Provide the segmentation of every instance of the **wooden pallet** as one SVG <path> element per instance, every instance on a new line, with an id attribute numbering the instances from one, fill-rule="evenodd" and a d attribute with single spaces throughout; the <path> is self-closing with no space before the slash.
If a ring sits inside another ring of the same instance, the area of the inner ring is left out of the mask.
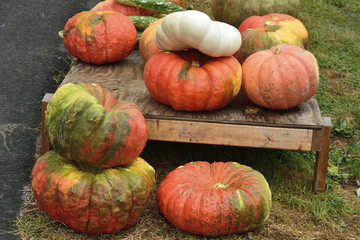
<path id="1" fill-rule="evenodd" d="M 317 156 L 314 171 L 314 190 L 319 191 L 325 190 L 331 129 L 331 120 L 327 117 L 322 117 L 315 97 L 297 107 L 284 111 L 269 110 L 255 106 L 241 94 L 228 106 L 222 109 L 213 111 L 191 112 L 177 111 L 156 101 L 149 95 L 143 80 L 144 63 L 138 51 L 135 50 L 129 57 L 119 62 L 98 66 L 78 61 L 72 68 L 61 85 L 68 83 L 95 83 L 109 90 L 119 99 L 134 102 L 145 117 L 148 128 L 148 140 L 168 141 L 237 146 L 307 151 L 317 151 Z M 51 149 L 44 133 L 44 127 L 42 123 L 42 131 L 41 150 L 42 154 Z M 46 106 L 53 94 L 45 94 L 42 105 L 42 122 L 44 123 Z"/>

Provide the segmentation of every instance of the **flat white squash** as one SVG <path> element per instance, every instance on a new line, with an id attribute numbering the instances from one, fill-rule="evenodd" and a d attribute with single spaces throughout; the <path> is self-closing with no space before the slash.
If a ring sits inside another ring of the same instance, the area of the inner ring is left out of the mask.
<path id="1" fill-rule="evenodd" d="M 185 11 L 172 13 L 166 16 L 162 22 L 158 27 L 155 36 L 155 44 L 161 49 L 165 51 L 179 51 L 191 48 L 197 49 L 203 53 L 212 57 L 231 56 L 240 49 L 242 41 L 241 35 L 238 29 L 226 23 L 211 20 L 209 16 L 202 12 L 195 10 L 189 10 Z"/>

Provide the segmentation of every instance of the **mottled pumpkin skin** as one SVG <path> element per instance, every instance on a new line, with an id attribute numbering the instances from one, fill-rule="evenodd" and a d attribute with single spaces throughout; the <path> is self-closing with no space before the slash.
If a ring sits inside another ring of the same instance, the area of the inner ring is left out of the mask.
<path id="1" fill-rule="evenodd" d="M 93 84 L 82 84 L 76 85 L 68 83 L 57 90 L 49 103 L 46 111 L 45 128 L 45 132 L 53 149 L 66 158 L 85 163 L 101 168 L 113 167 L 128 164 L 141 154 L 147 140 L 147 127 L 143 116 L 135 104 L 124 101 L 117 101 L 113 94 L 97 85 Z"/>
<path id="2" fill-rule="evenodd" d="M 243 21 L 248 17 L 257 15 L 261 16 L 272 13 L 283 13 L 288 14 L 295 17 L 298 15 L 298 11 L 300 7 L 300 0 L 269 0 L 265 1 L 261 0 L 211 0 L 211 10 L 215 20 L 222 21 L 230 24 L 238 28 Z"/>
<path id="3" fill-rule="evenodd" d="M 100 2 L 91 9 L 91 11 L 114 11 L 119 12 L 127 16 L 152 16 L 154 13 L 154 11 L 137 7 L 126 5 L 115 1 L 117 0 L 106 0 Z"/>
<path id="4" fill-rule="evenodd" d="M 248 57 L 243 64 L 243 83 L 242 88 L 247 97 L 253 102 L 258 105 L 266 108 L 280 110 L 288 109 L 296 106 L 301 103 L 306 101 L 314 95 L 319 87 L 319 71 L 317 61 L 313 54 L 296 45 L 290 44 L 280 44 L 268 50 L 257 52 Z"/>
<path id="5" fill-rule="evenodd" d="M 38 159 L 35 164 L 32 173 L 32 187 L 34 195 L 37 200 L 39 207 L 47 213 L 52 219 L 60 221 L 77 231 L 89 234 L 112 233 L 118 232 L 119 230 L 128 228 L 135 224 L 141 216 L 154 189 L 155 183 L 155 171 L 147 162 L 140 158 L 135 159 L 133 162 L 123 167 L 100 169 L 84 164 L 79 164 L 75 162 L 64 158 L 54 151 L 49 151 Z"/>
<path id="6" fill-rule="evenodd" d="M 132 52 L 135 47 L 137 39 L 137 32 L 135 27 L 131 20 L 126 16 L 118 12 L 112 11 L 84 11 L 77 14 L 68 20 L 63 30 L 64 34 L 64 45 L 71 55 L 87 63 L 100 64 L 108 62 L 115 62 L 125 58 Z"/>
<path id="7" fill-rule="evenodd" d="M 307 49 L 309 36 L 306 28 L 302 22 L 296 18 L 292 16 L 285 14 L 280 14 L 275 13 L 262 16 L 251 16 L 241 23 L 240 27 L 238 28 L 240 32 L 243 32 L 250 28 L 254 28 L 267 26 L 274 25 L 279 25 L 283 27 L 283 28 L 296 34 L 302 42 L 305 49 Z"/>
<path id="8" fill-rule="evenodd" d="M 195 111 L 207 110 L 208 111 L 221 108 L 227 105 L 233 100 L 240 90 L 241 86 L 241 79 L 242 71 L 240 63 L 232 56 L 226 57 L 213 58 L 201 53 L 196 50 L 189 50 L 175 53 L 169 52 L 162 52 L 154 55 L 146 62 L 144 72 L 144 78 L 145 84 L 151 96 L 165 105 L 169 105 L 176 110 Z"/>
<path id="9" fill-rule="evenodd" d="M 150 16 L 154 15 L 154 11 L 147 9 L 145 9 L 138 7 L 131 6 L 123 4 L 120 3 L 115 0 L 106 0 L 100 2 L 90 10 L 93 11 L 116 11 L 121 13 L 127 16 Z M 171 2 L 178 5 L 182 7 L 185 7 L 185 0 L 166 0 L 167 2 Z"/>
<path id="10" fill-rule="evenodd" d="M 241 65 L 245 60 L 248 57 L 252 54 L 259 51 L 264 50 L 270 49 L 270 48 L 279 44 L 294 44 L 303 47 L 302 43 L 298 36 L 292 32 L 279 25 L 269 25 L 271 26 L 258 27 L 254 28 L 250 28 L 242 32 L 241 35 L 243 40 L 240 50 L 233 55 L 240 61 Z"/>
<path id="11" fill-rule="evenodd" d="M 156 199 L 157 204 L 166 219 L 177 228 L 197 235 L 210 236 L 212 237 L 246 232 L 262 225 L 268 217 L 271 209 L 271 192 L 267 182 L 263 175 L 247 166 L 232 162 L 216 162 L 211 164 L 207 162 L 191 162 L 177 168 L 168 174 L 157 190 Z"/>
<path id="12" fill-rule="evenodd" d="M 139 45 L 139 51 L 144 61 L 147 62 L 149 58 L 153 55 L 157 53 L 163 52 L 162 50 L 157 47 L 154 40 L 157 28 L 163 20 L 163 18 L 162 18 L 158 20 L 157 20 L 152 23 L 145 29 L 140 38 Z"/>

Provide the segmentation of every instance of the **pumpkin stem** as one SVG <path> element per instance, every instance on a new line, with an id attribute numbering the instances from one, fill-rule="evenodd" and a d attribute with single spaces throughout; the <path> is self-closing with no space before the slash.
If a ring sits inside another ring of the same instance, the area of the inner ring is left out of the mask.
<path id="1" fill-rule="evenodd" d="M 281 53 L 281 48 L 280 47 L 276 47 L 274 51 L 274 54 L 277 55 Z"/>
<path id="2" fill-rule="evenodd" d="M 223 189 L 227 187 L 227 186 L 221 183 L 216 183 L 214 186 L 214 188 L 223 188 Z"/>
<path id="3" fill-rule="evenodd" d="M 60 38 L 64 38 L 63 30 L 62 30 L 58 32 L 58 35 Z"/>
<path id="4" fill-rule="evenodd" d="M 196 67 L 200 67 L 200 62 L 198 61 L 193 61 L 192 60 L 191 65 Z"/>
<path id="5" fill-rule="evenodd" d="M 272 23 L 270 21 L 266 21 L 264 24 L 264 26 L 268 26 Z"/>

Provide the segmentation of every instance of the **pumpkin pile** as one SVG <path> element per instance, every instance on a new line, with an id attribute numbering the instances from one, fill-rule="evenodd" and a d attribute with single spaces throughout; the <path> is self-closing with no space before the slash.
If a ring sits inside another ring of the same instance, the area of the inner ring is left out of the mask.
<path id="1" fill-rule="evenodd" d="M 45 131 L 53 150 L 46 153 L 37 160 L 32 172 L 32 189 L 39 206 L 43 210 L 53 219 L 60 221 L 77 231 L 89 234 L 114 233 L 134 225 L 140 217 L 155 187 L 155 171 L 148 163 L 139 156 L 145 145 L 147 138 L 147 128 L 144 117 L 134 104 L 123 101 L 119 101 L 108 91 L 95 84 L 82 84 L 76 85 L 69 83 L 59 88 L 49 103 L 46 112 Z"/>
<path id="2" fill-rule="evenodd" d="M 211 0 L 211 7 L 215 20 L 204 13 L 196 10 L 185 10 L 185 0 L 107 0 L 99 3 L 91 10 L 78 13 L 67 22 L 63 31 L 63 41 L 70 54 L 86 63 L 101 64 L 118 61 L 128 57 L 138 43 L 140 53 L 145 63 L 143 78 L 149 93 L 154 99 L 179 111 L 210 111 L 226 107 L 241 91 L 254 103 L 262 107 L 279 110 L 289 109 L 311 98 L 319 88 L 319 74 L 317 62 L 313 54 L 306 50 L 308 45 L 308 33 L 301 21 L 295 18 L 299 5 L 299 0 L 276 0 L 266 4 L 262 1 L 241 0 Z M 139 157 L 146 143 L 147 129 L 144 117 L 133 103 L 118 100 L 108 91 L 95 84 L 66 84 L 57 90 L 49 104 L 46 112 L 45 131 L 53 150 L 40 157 L 35 164 L 32 175 L 33 191 L 40 207 L 52 218 L 60 221 L 78 231 L 89 234 L 112 233 L 131 227 L 140 217 L 155 187 L 154 169 L 144 160 Z M 263 225 L 269 215 L 271 207 L 271 191 L 264 176 L 249 167 L 233 162 L 191 162 L 177 168 L 168 174 L 158 188 L 156 200 L 159 209 L 167 220 L 177 228 L 194 234 L 212 237 L 246 232 Z"/>

